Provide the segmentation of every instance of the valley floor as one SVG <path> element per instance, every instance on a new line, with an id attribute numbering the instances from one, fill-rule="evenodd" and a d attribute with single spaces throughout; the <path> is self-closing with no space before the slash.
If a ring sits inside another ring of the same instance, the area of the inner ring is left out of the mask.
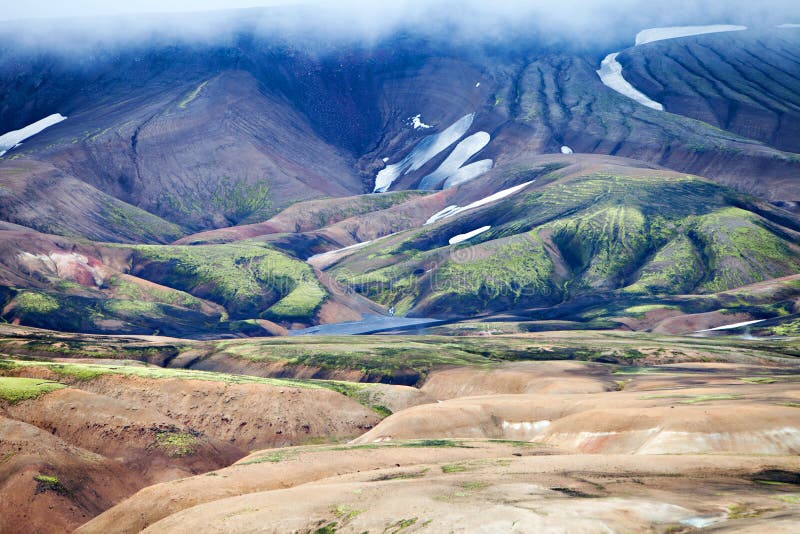
<path id="1" fill-rule="evenodd" d="M 800 517 L 800 364 L 797 339 L 686 338 L 615 332 L 556 332 L 506 335 L 315 337 L 203 342 L 154 337 L 136 338 L 66 334 L 4 325 L 0 332 L 0 531 L 5 532 L 290 532 L 592 532 L 795 531 Z"/>

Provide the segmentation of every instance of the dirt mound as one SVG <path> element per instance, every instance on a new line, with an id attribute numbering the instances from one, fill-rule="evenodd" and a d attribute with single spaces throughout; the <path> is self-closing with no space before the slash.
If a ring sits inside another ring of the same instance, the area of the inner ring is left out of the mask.
<path id="1" fill-rule="evenodd" d="M 264 531 L 269 532 L 340 531 L 352 532 L 375 531 L 397 532 L 407 529 L 414 532 L 473 531 L 497 531 L 508 532 L 687 531 L 695 526 L 734 525 L 740 516 L 756 518 L 766 511 L 782 510 L 784 518 L 797 518 L 797 512 L 790 504 L 776 500 L 774 491 L 748 482 L 747 477 L 767 465 L 797 466 L 795 459 L 768 460 L 756 457 L 748 468 L 741 468 L 742 457 L 665 456 L 642 458 L 611 456 L 513 456 L 488 459 L 465 459 L 452 463 L 440 463 L 442 458 L 433 458 L 420 465 L 349 474 L 283 489 L 250 493 L 194 506 L 151 525 L 145 532 L 189 532 L 205 529 L 234 532 Z M 625 474 L 637 472 L 635 482 Z M 762 528 L 768 524 L 767 519 L 757 522 Z"/>
<path id="2" fill-rule="evenodd" d="M 729 454 L 796 455 L 800 450 L 800 414 L 797 409 L 785 407 L 749 406 L 740 409 L 730 406 L 698 406 L 650 408 L 644 411 L 638 409 L 590 410 L 554 421 L 537 441 L 582 453 L 627 454 L 695 454 L 724 453 Z"/>
<path id="3" fill-rule="evenodd" d="M 4 409 L 10 417 L 45 430 L 65 441 L 108 458 L 113 458 L 129 469 L 138 472 L 150 483 L 220 468 L 241 457 L 243 451 L 218 439 L 208 436 L 150 408 L 145 408 L 136 403 L 76 389 L 66 388 L 42 396 L 37 399 L 8 406 Z"/>
<path id="4" fill-rule="evenodd" d="M 0 402 L 0 494 L 4 495 L 0 509 L 0 532 L 19 531 L 19 525 L 29 525 L 31 532 L 68 532 L 144 487 L 226 467 L 255 448 L 287 445 L 319 440 L 334 441 L 351 438 L 374 426 L 381 418 L 375 411 L 350 398 L 326 388 L 275 380 L 268 383 L 249 382 L 246 378 L 213 375 L 217 380 L 177 378 L 174 373 L 193 373 L 145 367 L 130 362 L 115 361 L 107 365 L 81 365 L 72 360 L 68 363 L 5 363 L 3 374 L 16 376 L 3 379 L 9 396 L 9 386 L 29 385 L 22 377 L 59 381 L 70 387 L 30 392 L 31 398 Z M 425 395 L 409 387 L 395 394 L 393 386 L 371 387 L 365 401 L 382 402 L 397 409 Z M 152 372 L 153 379 L 123 372 Z"/>
<path id="5" fill-rule="evenodd" d="M 659 322 L 652 327 L 653 333 L 676 334 L 685 334 L 718 327 L 752 320 L 754 318 L 746 313 L 728 314 L 724 314 L 718 311 L 704 313 L 681 315 L 667 318 Z"/>
<path id="6" fill-rule="evenodd" d="M 439 400 L 470 396 L 504 394 L 565 393 L 596 393 L 609 390 L 615 387 L 608 368 L 601 365 L 578 362 L 517 362 L 503 365 L 499 368 L 485 369 L 465 367 L 432 371 L 421 390 Z"/>
<path id="7" fill-rule="evenodd" d="M 117 462 L 71 444 L 44 430 L 0 415 L 0 526 L 0 532 L 21 532 L 42 533 L 69 532 L 146 484 L 145 480 L 135 471 L 126 470 Z"/>
<path id="8" fill-rule="evenodd" d="M 104 533 L 110 530 L 130 532 L 138 531 L 165 517 L 207 502 L 212 503 L 244 494 L 287 488 L 341 474 L 358 472 L 373 473 L 377 470 L 411 466 L 433 462 L 449 462 L 487 459 L 497 455 L 508 456 L 515 450 L 514 445 L 498 443 L 467 443 L 463 444 L 433 441 L 412 443 L 407 445 L 365 447 L 340 445 L 264 450 L 244 458 L 231 467 L 205 475 L 157 485 L 142 490 L 122 503 L 96 518 L 78 530 L 82 533 Z"/>
<path id="9" fill-rule="evenodd" d="M 800 449 L 800 411 L 790 406 L 775 406 L 782 397 L 784 404 L 792 405 L 796 392 L 791 381 L 767 390 L 745 377 L 732 383 L 729 379 L 714 387 L 647 390 L 648 394 L 634 391 L 597 393 L 592 395 L 498 395 L 457 399 L 414 407 L 389 417 L 371 431 L 356 439 L 355 443 L 379 443 L 398 439 L 451 438 L 487 438 L 521 440 L 543 443 L 571 452 L 622 454 L 679 454 L 683 453 L 796 454 Z"/>
<path id="10" fill-rule="evenodd" d="M 248 451 L 262 448 L 292 445 L 318 439 L 342 440 L 358 435 L 377 424 L 381 419 L 376 413 L 353 400 L 328 389 L 307 389 L 269 386 L 262 384 L 229 384 L 200 380 L 168 379 L 148 380 L 132 377 L 107 376 L 85 383 L 82 387 L 123 401 L 156 410 L 187 426 Z"/>
<path id="11" fill-rule="evenodd" d="M 135 438 L 122 440 L 126 449 L 139 442 L 138 447 L 147 449 L 152 428 L 180 428 L 208 437 L 222 450 L 235 449 L 239 458 L 244 452 L 260 448 L 295 445 L 319 439 L 334 440 L 350 439 L 373 427 L 381 420 L 378 414 L 356 401 L 334 391 L 317 386 L 289 387 L 292 382 L 256 383 L 239 383 L 223 382 L 224 375 L 216 381 L 189 378 L 170 378 L 171 370 L 155 370 L 155 374 L 162 373 L 164 378 L 147 378 L 104 372 L 95 367 L 66 367 L 60 374 L 41 367 L 23 367 L 13 372 L 17 375 L 58 380 L 79 389 L 69 389 L 58 392 L 70 398 L 64 406 L 60 397 L 45 396 L 32 403 L 25 403 L 7 408 L 10 414 L 44 428 L 55 428 L 63 432 L 74 431 L 75 435 L 67 438 L 95 443 L 85 429 L 93 429 L 107 438 L 110 430 L 103 428 L 99 417 L 107 417 L 113 425 L 133 434 Z M 423 396 L 411 388 L 402 388 L 402 392 L 392 395 L 393 390 L 401 387 L 374 385 L 374 401 L 388 404 L 399 410 Z M 71 418 L 64 422 L 59 409 L 66 409 Z M 118 450 L 97 451 L 106 455 L 117 456 Z M 104 443 L 104 447 L 115 447 L 110 443 Z M 98 411 L 92 412 L 96 403 Z M 135 421 L 123 419 L 135 417 Z"/>

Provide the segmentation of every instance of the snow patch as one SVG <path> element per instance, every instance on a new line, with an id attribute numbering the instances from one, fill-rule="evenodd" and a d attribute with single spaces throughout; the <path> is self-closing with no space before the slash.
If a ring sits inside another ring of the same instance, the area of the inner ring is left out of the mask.
<path id="1" fill-rule="evenodd" d="M 731 25 L 708 25 L 704 26 L 689 26 L 667 27 L 651 28 L 640 31 L 637 35 L 635 41 L 636 46 L 658 41 L 712 33 L 718 33 L 747 30 L 747 26 Z"/>
<path id="2" fill-rule="evenodd" d="M 305 260 L 316 267 L 322 268 L 333 263 L 342 256 L 350 252 L 353 252 L 368 245 L 374 241 L 369 240 L 367 241 L 361 242 L 345 247 L 314 255 Z"/>
<path id="3" fill-rule="evenodd" d="M 784 23 L 786 24 L 781 24 L 775 27 L 783 29 L 790 28 L 800 28 L 800 24 L 794 23 Z"/>
<path id="4" fill-rule="evenodd" d="M 466 183 L 487 173 L 493 168 L 493 159 L 484 159 L 462 167 L 448 178 L 443 185 L 443 189 L 451 188 Z"/>
<path id="5" fill-rule="evenodd" d="M 547 420 L 541 420 L 543 421 L 525 422 L 517 422 L 513 423 L 506 421 L 502 421 L 502 428 L 505 430 L 513 430 L 518 431 L 523 430 L 528 432 L 532 431 L 537 433 L 542 431 L 551 425 L 551 421 Z"/>
<path id="6" fill-rule="evenodd" d="M 696 528 L 704 528 L 725 520 L 727 516 L 696 516 L 683 519 L 679 521 L 682 524 L 690 526 Z"/>
<path id="7" fill-rule="evenodd" d="M 701 330 L 696 331 L 695 333 L 699 333 L 708 332 L 729 330 L 736 329 L 742 327 L 759 323 L 765 320 L 753 320 L 743 322 L 724 325 L 713 328 Z"/>
<path id="8" fill-rule="evenodd" d="M 398 163 L 387 166 L 379 172 L 376 178 L 373 192 L 386 192 L 395 180 L 404 174 L 418 170 L 436 156 L 461 138 L 468 130 L 474 121 L 475 113 L 463 117 L 441 133 L 424 137 L 405 158 Z"/>
<path id="9" fill-rule="evenodd" d="M 463 164 L 484 148 L 491 141 L 491 136 L 486 132 L 480 131 L 462 140 L 440 166 L 432 173 L 424 177 L 420 184 L 419 189 L 435 189 L 444 181 L 459 171 Z"/>
<path id="10" fill-rule="evenodd" d="M 533 182 L 532 180 L 522 184 L 500 191 L 489 196 L 471 203 L 464 207 L 460 207 L 456 205 L 452 205 L 447 207 L 433 215 L 426 221 L 425 226 L 446 218 L 451 217 L 459 213 L 485 205 L 507 197 L 523 189 Z"/>
<path id="11" fill-rule="evenodd" d="M 601 64 L 600 69 L 596 71 L 600 78 L 603 84 L 615 91 L 645 106 L 655 110 L 664 111 L 663 105 L 654 101 L 636 89 L 628 82 L 624 78 L 622 74 L 622 66 L 617 60 L 619 52 L 608 54 Z"/>
<path id="12" fill-rule="evenodd" d="M 462 234 L 450 238 L 449 243 L 451 245 L 457 244 L 468 240 L 472 238 L 489 230 L 492 226 L 484 226 L 475 230 Z"/>
<path id="13" fill-rule="evenodd" d="M 561 146 L 560 151 L 563 154 L 574 154 L 574 152 L 572 148 L 568 146 L 564 145 L 566 146 Z"/>
<path id="14" fill-rule="evenodd" d="M 383 159 L 382 157 L 382 161 L 385 163 L 386 163 L 390 160 L 389 159 L 388 157 L 384 157 Z"/>
<path id="15" fill-rule="evenodd" d="M 416 116 L 412 117 L 411 116 L 412 126 L 415 130 L 418 129 L 427 129 L 432 128 L 432 126 L 425 123 L 421 120 L 421 114 L 417 114 Z"/>
<path id="16" fill-rule="evenodd" d="M 68 118 L 58 113 L 56 113 L 42 119 L 20 129 L 8 132 L 0 136 L 0 156 L 4 155 L 7 151 L 13 149 L 23 141 L 39 133 L 47 128 L 60 122 Z"/>

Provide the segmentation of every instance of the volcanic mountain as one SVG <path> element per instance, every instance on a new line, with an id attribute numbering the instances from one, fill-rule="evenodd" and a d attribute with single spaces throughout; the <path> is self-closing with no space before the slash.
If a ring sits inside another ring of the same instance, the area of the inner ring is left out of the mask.
<path id="1" fill-rule="evenodd" d="M 10 322 L 72 331 L 183 335 L 274 334 L 297 326 L 354 320 L 395 307 L 398 313 L 446 318 L 547 308 L 578 302 L 714 293 L 797 273 L 800 262 L 798 203 L 800 199 L 800 30 L 793 28 L 650 29 L 616 50 L 555 44 L 532 37 L 508 45 L 448 44 L 414 31 L 396 33 L 369 44 L 347 41 L 308 46 L 245 26 L 228 37 L 189 43 L 177 38 L 115 47 L 90 46 L 82 54 L 7 42 L 0 55 L 0 179 L 2 316 Z"/>

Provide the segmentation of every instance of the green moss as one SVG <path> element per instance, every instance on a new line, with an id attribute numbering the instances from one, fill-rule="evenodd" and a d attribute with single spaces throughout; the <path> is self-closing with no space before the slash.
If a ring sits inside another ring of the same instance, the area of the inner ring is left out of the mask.
<path id="1" fill-rule="evenodd" d="M 412 518 L 399 520 L 386 528 L 384 531 L 385 534 L 396 534 L 404 530 L 413 526 L 418 522 L 418 517 Z"/>
<path id="2" fill-rule="evenodd" d="M 352 519 L 365 512 L 365 510 L 354 509 L 354 508 L 348 505 L 341 504 L 331 507 L 331 513 L 337 518 L 344 521 L 348 521 Z"/>
<path id="3" fill-rule="evenodd" d="M 653 304 L 654 305 L 641 305 L 628 307 L 624 311 L 625 314 L 630 315 L 641 317 L 642 316 L 649 312 L 659 310 L 671 310 L 678 309 L 678 306 Z"/>
<path id="4" fill-rule="evenodd" d="M 800 336 L 800 319 L 795 320 L 771 327 L 771 330 L 774 335 L 783 336 Z"/>
<path id="5" fill-rule="evenodd" d="M 687 399 L 680 402 L 682 404 L 695 404 L 705 402 L 715 401 L 720 400 L 735 400 L 741 398 L 739 395 L 727 394 L 711 394 L 707 395 L 703 395 L 693 396 Z"/>
<path id="6" fill-rule="evenodd" d="M 0 399 L 1 399 L 13 404 L 24 400 L 35 399 L 42 395 L 65 387 L 64 385 L 51 381 L 33 378 L 4 377 L 0 376 Z"/>
<path id="7" fill-rule="evenodd" d="M 582 281 L 592 287 L 612 287 L 618 285 L 631 271 L 632 266 L 638 265 L 653 244 L 653 240 L 647 229 L 645 218 L 639 209 L 623 206 L 607 206 L 579 216 L 556 221 L 553 225 L 553 240 L 559 247 L 572 270 L 582 272 Z"/>
<path id="8" fill-rule="evenodd" d="M 445 464 L 441 466 L 442 472 L 446 474 L 464 472 L 468 470 L 466 465 L 460 464 Z"/>
<path id="9" fill-rule="evenodd" d="M 708 258 L 710 273 L 702 287 L 709 291 L 722 291 L 771 278 L 776 278 L 796 273 L 800 257 L 799 253 L 789 248 L 785 241 L 768 228 L 765 221 L 753 213 L 737 208 L 729 207 L 698 217 L 695 221 L 691 235 L 702 247 L 704 255 Z"/>
<path id="10" fill-rule="evenodd" d="M 734 505 L 728 506 L 727 511 L 728 519 L 732 520 L 753 518 L 758 517 L 767 512 L 774 510 L 774 508 L 753 508 L 749 505 L 745 504 L 736 504 Z"/>
<path id="11" fill-rule="evenodd" d="M 252 318 L 266 309 L 262 316 L 276 320 L 310 319 L 328 295 L 317 280 L 310 266 L 264 245 L 235 243 L 234 244 L 186 246 L 137 246 L 135 262 L 148 265 L 155 281 L 211 300 L 227 307 L 233 319 Z"/>
<path id="12" fill-rule="evenodd" d="M 60 363 L 33 361 L 0 360 L 0 361 L 16 368 L 23 369 L 27 367 L 43 367 L 61 375 L 82 380 L 91 380 L 109 374 L 113 375 L 132 376 L 150 379 L 168 379 L 203 380 L 235 384 L 262 384 L 279 387 L 286 387 L 306 389 L 324 389 L 326 382 L 301 380 L 270 378 L 182 369 L 163 368 L 158 366 L 69 363 Z M 1 377 L 0 380 L 10 380 Z"/>
<path id="13" fill-rule="evenodd" d="M 52 296 L 45 293 L 34 291 L 22 291 L 16 295 L 14 300 L 15 308 L 20 312 L 26 314 L 36 314 L 43 315 L 55 312 L 60 308 L 59 303 L 57 299 Z"/>
<path id="14" fill-rule="evenodd" d="M 163 315 L 160 308 L 156 303 L 150 302 L 131 300 L 110 299 L 103 303 L 103 309 L 107 312 L 120 317 L 133 317 L 141 315 L 154 316 Z"/>
<path id="15" fill-rule="evenodd" d="M 437 299 L 441 308 L 446 301 L 462 313 L 468 313 L 497 305 L 512 307 L 526 300 L 553 300 L 559 291 L 552 281 L 554 268 L 542 241 L 536 233 L 529 233 L 480 247 L 472 254 L 464 253 L 456 254 L 439 268 L 431 299 Z"/>
<path id="16" fill-rule="evenodd" d="M 755 384 L 769 384 L 777 382 L 776 378 L 768 377 L 741 377 L 738 379 L 746 383 Z"/>
<path id="17" fill-rule="evenodd" d="M 33 477 L 33 478 L 37 483 L 36 493 L 43 493 L 47 491 L 52 491 L 62 495 L 68 495 L 68 491 L 56 476 L 52 476 L 40 474 Z"/>
<path id="18" fill-rule="evenodd" d="M 192 309 L 201 309 L 202 305 L 201 300 L 185 292 L 165 287 L 155 287 L 132 281 L 129 276 L 121 275 L 112 275 L 105 283 L 118 299 L 124 300 L 162 303 Z"/>
<path id="19" fill-rule="evenodd" d="M 111 197 L 104 197 L 99 200 L 98 211 L 98 216 L 108 224 L 109 228 L 121 236 L 128 236 L 135 239 L 162 242 L 169 242 L 180 238 L 184 233 L 179 226 L 139 208 L 122 202 Z"/>
<path id="20" fill-rule="evenodd" d="M 445 223 L 415 229 L 368 245 L 340 261 L 330 270 L 337 280 L 351 284 L 358 292 L 382 304 L 402 305 L 403 311 L 430 315 L 472 313 L 520 307 L 541 307 L 598 291 L 616 290 L 647 295 L 682 294 L 698 290 L 716 291 L 771 277 L 794 273 L 800 265 L 800 251 L 792 246 L 786 219 L 764 207 L 752 207 L 761 214 L 730 206 L 753 203 L 723 187 L 700 178 L 653 171 L 644 171 L 640 176 L 605 173 L 563 177 L 551 173 L 538 179 L 539 185 L 484 209 L 488 220 L 503 221 L 469 243 L 449 248 L 447 238 L 465 229 L 457 221 L 467 221 L 466 215 Z M 529 167 L 514 170 L 515 177 L 536 171 Z M 749 246 L 756 251 L 751 259 L 746 257 Z"/>
<path id="21" fill-rule="evenodd" d="M 464 482 L 459 485 L 462 488 L 469 491 L 479 491 L 487 488 L 491 485 L 489 483 L 482 481 L 467 481 L 469 482 Z"/>
<path id="22" fill-rule="evenodd" d="M 184 457 L 195 453 L 198 442 L 196 437 L 187 433 L 167 432 L 157 433 L 155 440 L 155 445 L 166 452 L 169 457 Z"/>
<path id="23" fill-rule="evenodd" d="M 672 294 L 689 292 L 696 286 L 703 277 L 704 267 L 700 257 L 689 238 L 684 235 L 679 235 L 665 246 L 658 250 L 654 257 L 642 268 L 639 279 L 633 284 L 627 287 L 625 291 L 647 293 L 651 294 L 664 293 Z"/>

